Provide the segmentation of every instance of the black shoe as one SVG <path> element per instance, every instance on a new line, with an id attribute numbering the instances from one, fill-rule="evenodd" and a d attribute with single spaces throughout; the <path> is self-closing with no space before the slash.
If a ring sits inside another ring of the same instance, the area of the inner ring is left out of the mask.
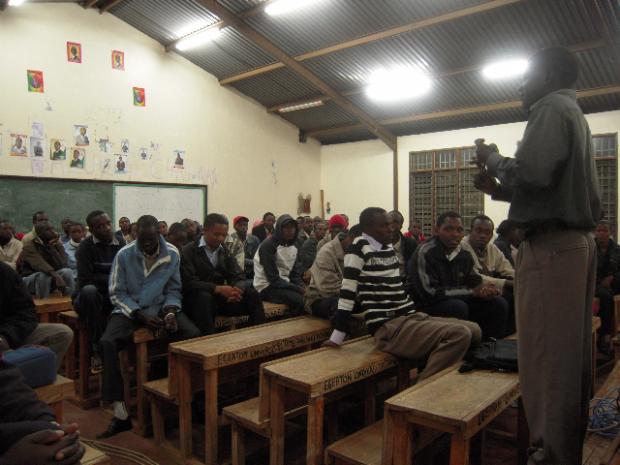
<path id="1" fill-rule="evenodd" d="M 114 417 L 110 423 L 106 431 L 96 437 L 99 439 L 108 438 L 125 431 L 130 431 L 132 428 L 132 424 L 131 417 L 126 418 L 128 419 L 122 420 Z"/>

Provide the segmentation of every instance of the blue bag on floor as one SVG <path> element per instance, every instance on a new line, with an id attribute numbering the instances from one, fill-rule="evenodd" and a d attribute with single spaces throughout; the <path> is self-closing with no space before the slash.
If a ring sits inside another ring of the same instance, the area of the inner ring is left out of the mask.
<path id="1" fill-rule="evenodd" d="M 2 354 L 4 361 L 15 366 L 21 370 L 25 383 L 32 388 L 53 384 L 56 379 L 56 355 L 51 349 L 41 346 L 23 346 L 15 350 L 6 351 Z"/>

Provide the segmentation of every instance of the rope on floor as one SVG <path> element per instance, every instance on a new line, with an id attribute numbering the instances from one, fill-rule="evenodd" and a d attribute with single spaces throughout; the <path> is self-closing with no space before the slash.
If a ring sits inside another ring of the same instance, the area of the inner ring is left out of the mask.
<path id="1" fill-rule="evenodd" d="M 139 465 L 159 465 L 158 463 L 152 460 L 147 456 L 141 453 L 128 449 L 117 446 L 114 446 L 104 442 L 80 438 L 81 442 L 88 446 L 102 451 L 109 455 L 121 458 L 130 461 Z"/>

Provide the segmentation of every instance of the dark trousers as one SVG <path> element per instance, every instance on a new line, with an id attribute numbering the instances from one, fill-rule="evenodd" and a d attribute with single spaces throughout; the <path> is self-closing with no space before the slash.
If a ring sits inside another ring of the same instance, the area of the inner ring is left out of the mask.
<path id="1" fill-rule="evenodd" d="M 483 339 L 494 338 L 504 338 L 507 334 L 507 330 L 509 314 L 509 304 L 505 298 L 500 296 L 490 299 L 482 299 L 473 297 L 461 299 L 447 299 L 430 306 L 422 308 L 422 311 L 432 316 L 454 318 L 476 322 L 481 327 Z"/>
<path id="2" fill-rule="evenodd" d="M 141 325 L 134 320 L 120 314 L 113 314 L 108 323 L 104 333 L 99 341 L 101 353 L 103 360 L 102 389 L 102 400 L 109 402 L 124 400 L 123 391 L 123 381 L 120 369 L 119 352 L 125 348 L 131 343 L 134 330 L 138 329 Z M 177 314 L 178 331 L 170 336 L 170 340 L 173 341 L 183 340 L 200 336 L 200 331 L 183 312 Z"/>
<path id="3" fill-rule="evenodd" d="M 295 316 L 302 315 L 304 312 L 304 302 L 303 295 L 296 291 L 291 289 L 281 289 L 270 286 L 260 292 L 260 295 L 264 301 L 287 305 L 291 314 Z"/>
<path id="4" fill-rule="evenodd" d="M 93 351 L 98 352 L 98 344 L 101 337 L 105 330 L 113 306 L 108 296 L 102 295 L 94 285 L 88 285 L 80 289 L 73 301 L 73 305 L 79 316 L 81 322 L 83 322 L 89 334 L 89 338 L 91 342 Z"/>
<path id="5" fill-rule="evenodd" d="M 338 305 L 339 295 L 329 297 L 316 299 L 311 305 L 312 314 L 320 318 L 325 319 L 331 319 L 338 309 Z"/>
<path id="6" fill-rule="evenodd" d="M 253 325 L 260 324 L 265 322 L 265 316 L 262 301 L 258 293 L 254 288 L 249 287 L 244 290 L 242 301 L 235 303 L 229 303 L 221 296 L 212 294 L 206 290 L 194 290 L 186 294 L 183 299 L 183 308 L 188 317 L 198 328 L 203 335 L 212 334 L 215 332 L 215 316 L 236 316 L 249 315 L 249 324 Z"/>
<path id="7" fill-rule="evenodd" d="M 595 297 L 599 298 L 599 311 L 598 315 L 601 319 L 601 326 L 597 333 L 600 335 L 611 335 L 613 331 L 613 312 L 615 311 L 614 296 L 613 292 L 605 287 L 598 285 L 595 290 Z"/>

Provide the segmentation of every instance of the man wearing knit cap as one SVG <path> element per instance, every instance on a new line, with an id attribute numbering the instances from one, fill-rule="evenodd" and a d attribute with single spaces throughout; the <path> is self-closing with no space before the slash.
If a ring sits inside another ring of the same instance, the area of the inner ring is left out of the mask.
<path id="1" fill-rule="evenodd" d="M 317 253 L 322 247 L 328 243 L 334 238 L 341 232 L 347 231 L 348 227 L 348 221 L 344 216 L 340 214 L 336 214 L 331 217 L 328 222 L 328 232 L 323 239 L 318 243 L 317 248 Z"/>
<path id="2" fill-rule="evenodd" d="M 244 216 L 236 216 L 233 220 L 233 227 L 235 231 L 226 238 L 225 245 L 231 254 L 237 261 L 240 267 L 246 275 L 246 279 L 251 280 L 254 274 L 253 263 L 254 256 L 260 244 L 260 240 L 256 237 L 248 233 L 248 229 L 249 219 Z"/>

